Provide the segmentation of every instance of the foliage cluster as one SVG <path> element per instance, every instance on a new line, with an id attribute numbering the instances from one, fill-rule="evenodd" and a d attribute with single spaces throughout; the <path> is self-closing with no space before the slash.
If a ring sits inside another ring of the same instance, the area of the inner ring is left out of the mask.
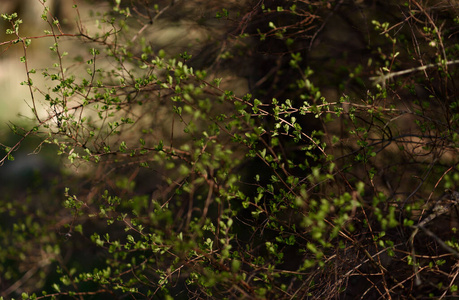
<path id="1" fill-rule="evenodd" d="M 34 174 L 26 187 L 9 186 L 0 201 L 0 296 L 27 299 L 61 298 L 116 299 L 129 296 L 135 299 L 271 299 L 390 298 L 395 295 L 439 297 L 456 296 L 459 270 L 455 257 L 459 256 L 455 191 L 459 176 L 457 148 L 459 142 L 458 127 L 457 57 L 459 51 L 457 5 L 452 1 L 246 1 L 242 2 L 195 1 L 115 1 L 108 12 L 93 14 L 97 27 L 91 28 L 74 1 L 75 30 L 62 27 L 43 0 L 43 20 L 49 27 L 41 37 L 21 36 L 21 20 L 17 14 L 2 14 L 9 38 L 1 47 L 22 47 L 26 79 L 21 83 L 29 88 L 34 122 L 10 126 L 16 138 L 5 139 L 0 145 L 4 154 L 0 162 L 15 165 L 15 155 L 27 140 L 35 141 L 35 152 L 46 152 L 64 158 L 62 168 L 51 174 Z M 47 39 L 54 62 L 46 69 L 34 69 L 28 54 L 36 39 Z M 181 27 L 197 39 L 171 45 L 148 38 L 166 27 Z M 243 94 L 231 79 L 243 79 L 247 86 Z M 47 79 L 46 84 L 36 84 L 38 76 Z"/>

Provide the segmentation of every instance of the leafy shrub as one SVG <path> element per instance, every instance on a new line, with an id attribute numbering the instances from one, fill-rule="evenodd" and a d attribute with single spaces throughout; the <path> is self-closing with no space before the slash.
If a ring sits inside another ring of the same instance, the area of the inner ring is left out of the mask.
<path id="1" fill-rule="evenodd" d="M 457 95 L 456 87 L 457 21 L 454 4 L 439 1 L 428 6 L 413 0 L 402 3 L 387 1 L 326 2 L 322 1 L 276 1 L 233 3 L 151 3 L 147 1 L 115 2 L 107 12 L 96 15 L 98 27 L 89 29 L 76 3 L 77 33 L 67 33 L 43 2 L 43 19 L 50 27 L 40 39 L 50 38 L 54 62 L 47 69 L 33 70 L 28 52 L 35 40 L 21 36 L 21 21 L 16 14 L 2 14 L 10 38 L 3 46 L 21 45 L 27 79 L 22 84 L 30 88 L 30 105 L 35 119 L 33 123 L 11 127 L 19 141 L 1 143 L 4 154 L 1 163 L 13 159 L 21 144 L 33 136 L 38 139 L 36 150 L 53 151 L 65 159 L 60 176 L 35 176 L 43 180 L 23 196 L 11 190 L 0 203 L 1 223 L 0 282 L 4 297 L 41 298 L 113 298 L 120 297 L 169 299 L 208 298 L 287 299 L 347 297 L 388 298 L 394 295 L 444 297 L 457 291 L 455 191 L 457 179 Z M 158 31 L 179 25 L 197 32 L 197 41 L 176 42 L 176 48 L 159 39 Z M 35 84 L 37 76 L 47 79 L 47 84 Z"/>

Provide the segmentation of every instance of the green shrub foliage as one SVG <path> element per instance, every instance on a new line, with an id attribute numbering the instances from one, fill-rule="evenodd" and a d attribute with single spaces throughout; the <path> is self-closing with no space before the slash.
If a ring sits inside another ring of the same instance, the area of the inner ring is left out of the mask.
<path id="1" fill-rule="evenodd" d="M 7 33 L 1 45 L 3 56 L 18 48 L 25 69 L 23 85 L 28 87 L 32 120 L 10 124 L 12 135 L 2 135 L 2 196 L 0 203 L 0 295 L 5 299 L 124 299 L 318 299 L 345 298 L 384 299 L 394 297 L 451 297 L 457 293 L 459 247 L 456 236 L 459 170 L 457 165 L 458 119 L 457 63 L 459 51 L 457 5 L 454 1 L 148 1 L 74 2 L 67 24 L 62 24 L 46 1 L 38 1 L 42 7 L 41 22 L 48 26 L 43 35 L 23 35 L 21 14 L 1 14 Z M 32 171 L 27 180 L 13 177 L 22 150 L 37 153 L 51 166 L 49 171 Z M 46 44 L 51 61 L 46 68 L 34 68 L 38 56 L 33 55 L 35 43 Z"/>

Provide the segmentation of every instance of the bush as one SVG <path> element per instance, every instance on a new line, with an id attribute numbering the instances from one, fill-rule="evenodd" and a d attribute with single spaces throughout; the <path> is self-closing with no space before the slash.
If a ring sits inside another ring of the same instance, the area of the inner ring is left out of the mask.
<path id="1" fill-rule="evenodd" d="M 5 196 L 0 203 L 0 285 L 3 297 L 41 298 L 88 298 L 217 299 L 390 298 L 396 295 L 440 297 L 456 296 L 458 268 L 455 259 L 459 247 L 455 238 L 458 171 L 456 153 L 458 143 L 456 69 L 458 21 L 453 4 L 440 1 L 427 5 L 416 1 L 338 1 L 192 2 L 116 1 L 105 11 L 83 16 L 86 5 L 74 4 L 75 27 L 61 24 L 44 2 L 42 20 L 49 25 L 43 36 L 26 37 L 21 34 L 21 21 L 16 13 L 2 15 L 9 37 L 2 47 L 21 46 L 26 79 L 22 84 L 30 89 L 29 105 L 35 120 L 10 126 L 16 138 L 4 138 L 2 163 L 14 159 L 17 150 L 28 142 L 55 159 L 56 153 L 63 158 L 58 167 L 36 171 L 30 181 L 5 187 Z M 49 40 L 53 62 L 45 69 L 34 69 L 29 50 L 37 40 Z M 7 178 L 17 160 L 4 166 Z"/>

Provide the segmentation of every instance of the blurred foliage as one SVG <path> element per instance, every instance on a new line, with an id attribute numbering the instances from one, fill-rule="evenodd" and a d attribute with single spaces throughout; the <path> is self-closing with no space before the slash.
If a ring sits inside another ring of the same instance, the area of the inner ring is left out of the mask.
<path id="1" fill-rule="evenodd" d="M 43 1 L 41 19 L 48 26 L 43 36 L 21 36 L 21 18 L 15 13 L 1 14 L 9 38 L 1 44 L 6 52 L 11 45 L 22 46 L 25 80 L 21 83 L 30 89 L 29 105 L 36 120 L 11 126 L 11 137 L 1 137 L 2 195 L 0 202 L 0 293 L 4 298 L 155 299 L 289 299 L 457 297 L 457 193 L 458 95 L 456 87 L 459 21 L 455 1 L 403 1 L 181 1 L 118 0 L 93 4 L 96 9 L 84 16 L 77 0 L 71 13 L 76 25 L 64 27 Z M 34 69 L 28 50 L 36 40 L 47 40 L 52 61 L 47 68 Z M 26 176 L 15 175 L 24 160 Z M 44 154 L 21 156 L 19 151 Z"/>

